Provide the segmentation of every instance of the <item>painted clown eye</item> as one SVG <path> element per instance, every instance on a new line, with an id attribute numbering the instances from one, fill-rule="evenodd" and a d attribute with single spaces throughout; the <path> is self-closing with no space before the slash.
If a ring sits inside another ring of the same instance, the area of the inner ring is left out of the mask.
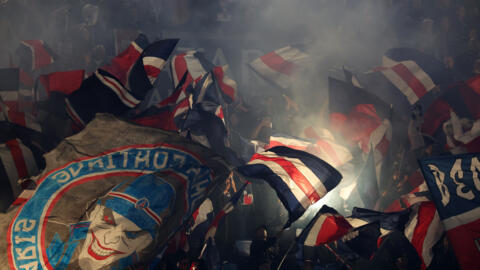
<path id="1" fill-rule="evenodd" d="M 108 215 L 104 215 L 103 219 L 105 223 L 112 225 L 115 225 L 115 222 L 112 217 Z"/>
<path id="2" fill-rule="evenodd" d="M 126 236 L 130 239 L 132 239 L 136 238 L 140 235 L 141 231 L 126 231 L 124 232 Z"/>

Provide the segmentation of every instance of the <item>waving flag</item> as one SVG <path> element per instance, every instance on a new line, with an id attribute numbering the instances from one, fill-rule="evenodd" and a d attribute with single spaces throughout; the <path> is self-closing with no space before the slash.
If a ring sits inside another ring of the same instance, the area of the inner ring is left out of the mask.
<path id="1" fill-rule="evenodd" d="M 205 235 L 205 243 L 207 242 L 209 238 L 214 238 L 220 222 L 223 218 L 225 216 L 229 213 L 233 211 L 235 207 L 238 203 L 243 194 L 243 192 L 249 183 L 250 182 L 247 182 L 235 193 L 227 204 L 218 212 L 209 226 Z"/>
<path id="2" fill-rule="evenodd" d="M 249 66 L 264 79 L 277 85 L 282 88 L 287 89 L 291 87 L 293 81 L 293 77 L 295 73 L 309 57 L 308 54 L 290 46 L 287 46 L 271 52 L 260 57 L 251 62 Z"/>
<path id="3" fill-rule="evenodd" d="M 294 221 L 302 215 L 308 207 L 318 201 L 331 190 L 336 187 L 342 178 L 341 174 L 326 162 L 312 155 L 305 152 L 285 147 L 278 146 L 261 153 L 256 153 L 248 164 L 239 168 L 240 172 L 247 176 L 264 179 L 274 188 L 283 204 L 289 212 L 290 217 L 290 221 Z"/>
<path id="4" fill-rule="evenodd" d="M 377 202 L 379 198 L 379 190 L 376 172 L 375 167 L 373 150 L 369 152 L 367 160 L 364 165 L 356 181 L 357 185 L 356 184 L 356 189 L 358 192 L 359 196 L 364 203 L 364 207 L 372 209 L 375 208 Z"/>
<path id="5" fill-rule="evenodd" d="M 213 214 L 213 208 L 212 201 L 208 198 L 207 198 L 192 215 L 194 223 L 191 227 L 192 232 L 198 226 L 203 223 L 208 221 L 209 219 L 210 214 Z"/>
<path id="6" fill-rule="evenodd" d="M 186 80 L 188 84 L 201 77 L 211 70 L 215 66 L 207 60 L 206 60 L 202 53 L 195 51 L 187 51 L 187 52 L 180 54 L 173 57 L 171 63 L 171 72 L 173 79 L 174 87 L 177 87 L 182 79 L 185 75 L 187 76 Z"/>
<path id="7" fill-rule="evenodd" d="M 432 56 L 423 53 L 414 49 L 406 48 L 394 48 L 387 51 L 384 57 L 382 66 L 374 69 L 367 73 L 359 74 L 355 77 L 363 88 L 375 94 L 401 111 L 408 110 L 410 106 L 422 100 L 422 103 L 430 103 L 425 101 L 427 94 L 438 85 L 451 83 L 448 72 L 439 61 Z"/>
<path id="8" fill-rule="evenodd" d="M 335 143 L 333 136 L 326 129 L 325 131 L 329 133 L 324 136 L 320 137 L 317 135 L 313 138 L 308 140 L 280 134 L 275 134 L 270 137 L 269 144 L 264 147 L 264 149 L 268 149 L 278 146 L 284 146 L 298 150 L 305 151 L 320 158 L 335 167 L 340 166 L 352 159 L 352 154 L 347 148 L 339 144 Z"/>
<path id="9" fill-rule="evenodd" d="M 318 212 L 315 216 L 313 223 L 309 227 L 305 228 L 306 231 L 304 235 L 304 242 L 303 242 L 305 246 L 317 246 L 330 243 L 331 242 L 337 240 L 348 233 L 352 228 L 352 227 L 344 217 L 339 214 L 335 209 L 331 208 L 326 205 L 324 205 Z"/>
<path id="10" fill-rule="evenodd" d="M 106 71 L 116 78 L 123 86 L 127 85 L 128 76 L 131 69 L 141 55 L 143 51 L 149 44 L 148 38 L 144 35 L 140 34 L 125 50 L 113 58 L 110 63 L 101 67 L 102 70 Z"/>
<path id="11" fill-rule="evenodd" d="M 195 51 L 187 51 L 187 52 L 174 56 L 171 62 L 171 71 L 173 82 L 175 88 L 182 84 L 182 79 L 186 81 L 183 85 L 187 86 L 193 82 L 194 87 L 208 72 L 212 72 L 212 80 L 215 81 L 216 86 L 222 95 L 222 99 L 227 103 L 233 102 L 236 98 L 237 86 L 236 82 L 227 75 L 226 72 L 229 66 L 216 66 L 208 60 L 206 58 L 203 53 Z M 185 86 L 182 90 L 185 91 Z"/>
<path id="12" fill-rule="evenodd" d="M 31 150 L 18 139 L 13 139 L 0 144 L 0 176 L 3 196 L 2 197 L 0 211 L 5 211 L 13 201 L 16 198 L 20 195 L 22 189 L 18 181 L 27 177 L 36 175 L 39 171 L 41 163 L 36 160 Z"/>
<path id="13" fill-rule="evenodd" d="M 431 201 L 430 192 L 429 194 L 428 188 L 425 182 L 424 182 L 418 186 L 408 193 L 403 195 L 398 199 L 392 202 L 389 207 L 384 211 L 389 212 L 401 211 L 408 208 L 413 205 L 420 202 Z M 423 180 L 423 176 L 421 176 L 422 178 Z M 417 172 L 414 173 L 417 174 Z"/>
<path id="14" fill-rule="evenodd" d="M 50 49 L 46 45 L 43 40 L 22 40 L 17 52 L 20 56 L 20 67 L 27 72 L 35 71 L 54 62 L 54 58 L 53 57 Z"/>
<path id="15" fill-rule="evenodd" d="M 47 165 L 36 181 L 37 187 L 32 197 L 22 205 L 11 222 L 5 252 L 1 254 L 12 269 L 23 269 L 26 264 L 41 269 L 73 268 L 77 269 L 108 268 L 113 267 L 128 268 L 139 263 L 146 264 L 157 254 L 159 246 L 163 246 L 176 230 L 185 225 L 212 187 L 226 178 L 232 167 L 220 157 L 208 149 L 170 132 L 143 127 L 120 120 L 110 115 L 100 114 L 78 134 L 68 138 L 45 156 Z M 38 236 L 39 242 L 33 245 L 29 242 L 17 242 L 19 232 L 24 237 Z M 25 261 L 20 250 L 32 250 L 37 256 Z M 28 220 L 28 224 L 38 224 L 23 232 L 15 229 Z M 58 226 L 58 224 L 72 224 L 67 226 Z M 121 227 L 126 230 L 117 231 Z"/>
<path id="16" fill-rule="evenodd" d="M 447 91 L 430 105 L 424 114 L 424 120 L 421 128 L 422 132 L 427 134 L 442 142 L 444 141 L 448 149 L 451 153 L 457 153 L 476 152 L 480 151 L 479 125 L 474 123 L 470 128 L 462 126 L 460 119 L 472 121 L 477 121 L 480 117 L 480 110 L 478 104 L 480 101 L 480 95 L 478 89 L 475 88 L 475 81 L 479 78 L 473 78 L 466 81 L 451 85 Z M 447 127 L 452 127 L 455 132 L 445 132 Z"/>
<path id="17" fill-rule="evenodd" d="M 422 202 L 412 206 L 412 211 L 409 222 L 406 224 L 404 234 L 414 247 L 422 261 L 422 269 L 428 268 L 433 258 L 433 246 L 439 241 L 443 234 L 444 230 L 437 211 L 433 202 L 430 201 L 426 202 Z"/>
<path id="18" fill-rule="evenodd" d="M 465 154 L 463 155 L 433 157 L 422 159 L 419 162 L 434 203 L 438 211 L 439 216 L 442 223 L 455 252 L 458 262 L 462 269 L 478 269 L 479 266 L 476 259 L 480 256 L 480 187 L 478 175 L 480 168 L 479 154 Z"/>
<path id="19" fill-rule="evenodd" d="M 35 98 L 37 101 L 46 99 L 50 96 L 51 92 L 58 92 L 63 94 L 68 95 L 80 88 L 85 76 L 85 70 L 74 70 L 72 71 L 61 71 L 55 72 L 48 74 L 40 75 L 37 80 L 35 87 Z"/>
<path id="20" fill-rule="evenodd" d="M 132 93 L 135 96 L 140 99 L 143 99 L 147 91 L 151 89 L 169 57 L 179 40 L 177 39 L 164 39 L 150 44 L 142 53 L 130 70 L 128 75 L 128 79 L 126 86 Z"/>
<path id="21" fill-rule="evenodd" d="M 349 223 L 354 227 L 359 227 L 368 224 L 368 223 L 379 222 L 381 230 L 382 235 L 385 235 L 394 230 L 404 231 L 405 225 L 409 219 L 410 209 L 402 211 L 389 213 L 385 213 L 367 209 L 363 208 L 354 207 L 351 216 L 346 218 Z"/>
<path id="22" fill-rule="evenodd" d="M 98 69 L 94 74 L 82 82 L 81 87 L 66 97 L 66 108 L 67 112 L 74 122 L 80 127 L 84 127 L 87 123 L 93 119 L 96 113 L 103 112 L 118 115 L 125 113 L 130 109 L 134 107 L 140 103 L 140 100 L 136 99 L 121 83 L 120 81 L 109 73 L 100 69 Z"/>

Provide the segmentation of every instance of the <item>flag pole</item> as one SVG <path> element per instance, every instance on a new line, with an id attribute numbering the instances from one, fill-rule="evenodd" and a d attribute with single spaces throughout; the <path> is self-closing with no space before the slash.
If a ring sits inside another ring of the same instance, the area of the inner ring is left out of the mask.
<path id="1" fill-rule="evenodd" d="M 317 213 L 315 215 L 309 222 L 307 226 L 303 229 L 299 236 L 294 239 L 296 240 L 292 242 L 287 250 L 283 256 L 277 268 L 277 270 L 280 270 L 284 262 L 288 255 L 296 244 L 297 244 L 298 240 L 303 237 L 306 232 L 310 228 L 311 228 L 317 219 L 317 217 L 321 214 L 320 209 L 319 209 Z M 286 225 L 289 224 L 291 224 L 289 219 Z"/>
<path id="2" fill-rule="evenodd" d="M 234 196 L 241 196 L 241 195 L 246 188 L 248 184 L 250 184 L 249 180 L 248 182 L 247 180 L 244 185 L 231 197 L 233 198 L 222 207 L 225 207 L 228 203 L 232 202 L 232 199 L 236 197 Z M 204 239 L 204 243 L 200 253 L 198 257 L 199 260 L 203 255 L 205 251 L 208 244 L 208 241 L 210 238 L 211 237 Z M 222 208 L 221 212 L 223 210 Z M 237 202 L 238 204 L 238 201 Z M 208 234 L 208 231 L 207 232 Z"/>

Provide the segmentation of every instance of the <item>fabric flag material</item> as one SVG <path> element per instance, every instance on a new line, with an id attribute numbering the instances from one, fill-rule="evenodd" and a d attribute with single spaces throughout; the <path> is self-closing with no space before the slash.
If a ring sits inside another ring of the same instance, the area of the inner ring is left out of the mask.
<path id="1" fill-rule="evenodd" d="M 444 94 L 434 101 L 430 107 L 425 111 L 423 124 L 421 129 L 423 133 L 433 137 L 438 141 L 446 146 L 444 147 L 453 154 L 457 154 L 480 151 L 480 139 L 478 136 L 478 123 L 474 124 L 480 117 L 480 110 L 478 104 L 480 101 L 480 95 L 476 89 L 471 87 L 469 81 L 476 80 L 473 77 L 472 79 L 452 85 L 449 88 Z M 463 124 L 468 122 L 474 122 L 470 124 Z"/>
<path id="2" fill-rule="evenodd" d="M 136 98 L 143 99 L 145 95 L 153 86 L 157 78 L 177 44 L 179 40 L 177 39 L 165 39 L 153 43 L 143 50 L 140 56 L 130 70 L 128 76 L 128 80 L 125 86 L 129 89 Z"/>
<path id="3" fill-rule="evenodd" d="M 280 134 L 275 134 L 270 137 L 269 144 L 263 148 L 267 149 L 278 146 L 284 146 L 303 151 L 305 151 L 322 159 L 333 166 L 336 167 L 343 165 L 352 159 L 352 154 L 347 148 L 335 142 L 333 135 L 327 130 L 321 134 L 326 136 L 321 137 L 315 134 L 314 138 L 308 140 Z"/>
<path id="4" fill-rule="evenodd" d="M 290 88 L 294 80 L 293 76 L 309 57 L 309 55 L 291 46 L 287 46 L 282 48 L 281 48 L 264 55 L 252 61 L 249 65 L 255 72 L 268 81 L 275 84 L 284 89 Z"/>
<path id="5" fill-rule="evenodd" d="M 438 211 L 439 216 L 442 222 L 459 263 L 462 269 L 480 269 L 476 259 L 480 254 L 480 184 L 478 176 L 480 169 L 480 156 L 477 152 L 473 154 L 468 154 L 451 156 L 431 157 L 419 160 L 419 162 L 434 203 Z"/>
<path id="6" fill-rule="evenodd" d="M 147 264 L 155 256 L 159 246 L 163 246 L 178 228 L 185 224 L 206 197 L 208 190 L 225 179 L 233 168 L 220 157 L 209 150 L 174 133 L 136 125 L 118 119 L 111 115 L 100 114 L 79 133 L 62 141 L 54 150 L 45 155 L 47 167 L 35 180 L 37 187 L 33 196 L 16 211 L 12 211 L 5 252 L 0 254 L 1 262 L 8 263 L 11 269 L 22 269 L 35 266 L 39 269 L 78 268 L 127 268 Z M 37 244 L 16 241 L 18 233 L 27 238 L 38 236 Z M 26 261 L 18 250 L 32 250 L 37 256 Z M 34 223 L 38 225 L 22 231 L 14 229 L 24 225 L 29 226 Z M 113 231 L 117 241 L 111 238 Z M 118 227 L 126 229 L 119 232 Z M 67 226 L 58 224 L 72 224 Z"/>
<path id="7" fill-rule="evenodd" d="M 408 208 L 413 205 L 420 202 L 431 201 L 430 192 L 429 194 L 428 188 L 425 182 L 422 183 L 422 184 L 418 186 L 408 193 L 403 195 L 398 199 L 392 202 L 389 207 L 384 211 L 387 212 L 392 212 L 401 211 Z M 423 180 L 423 175 L 422 178 Z"/>
<path id="8" fill-rule="evenodd" d="M 35 91 L 35 97 L 36 101 L 43 100 L 48 98 L 52 92 L 58 92 L 63 94 L 68 95 L 72 93 L 81 87 L 82 82 L 85 77 L 85 70 L 74 70 L 72 71 L 63 71 L 55 72 L 48 74 L 40 75 L 36 82 Z"/>
<path id="9" fill-rule="evenodd" d="M 384 54 L 382 66 L 375 69 L 368 73 L 357 76 L 359 81 L 362 86 L 378 95 L 386 101 L 397 105 L 399 109 L 403 107 L 399 101 L 393 100 L 401 95 L 411 106 L 427 95 L 436 86 L 440 84 L 451 83 L 448 79 L 448 73 L 441 63 L 437 61 L 434 57 L 409 48 L 391 48 Z"/>
<path id="10" fill-rule="evenodd" d="M 19 89 L 19 76 L 20 76 L 18 68 L 0 68 L 0 91 L 14 91 Z"/>
<path id="11" fill-rule="evenodd" d="M 17 139 L 13 139 L 0 144 L 0 170 L 2 193 L 6 192 L 5 197 L 2 198 L 0 211 L 4 211 L 8 208 L 15 198 L 19 196 L 22 190 L 21 186 L 18 181 L 24 178 L 35 175 L 39 172 L 37 163 L 32 151 L 19 140 Z"/>
<path id="12" fill-rule="evenodd" d="M 74 122 L 80 127 L 84 127 L 87 123 L 93 119 L 96 113 L 109 113 L 119 115 L 126 113 L 129 109 L 134 107 L 140 103 L 140 100 L 136 99 L 118 80 L 109 73 L 100 69 L 99 69 L 88 78 L 82 82 L 81 87 L 65 98 L 67 112 Z"/>
<path id="13" fill-rule="evenodd" d="M 261 153 L 256 153 L 248 164 L 239 168 L 240 172 L 249 177 L 261 178 L 268 182 L 274 189 L 289 213 L 289 220 L 293 222 L 301 216 L 309 206 L 320 200 L 324 196 L 331 190 L 337 186 L 342 178 L 341 174 L 326 162 L 308 153 L 286 147 L 278 146 Z"/>
<path id="14" fill-rule="evenodd" d="M 358 177 L 356 181 L 357 182 L 356 189 L 358 192 L 360 197 L 364 204 L 364 208 L 374 209 L 379 198 L 379 189 L 377 183 L 377 177 L 374 160 L 374 154 L 372 150 L 368 155 L 367 160 Z"/>
<path id="15" fill-rule="evenodd" d="M 409 221 L 410 208 L 403 211 L 389 213 L 385 213 L 367 209 L 363 208 L 354 207 L 352 211 L 352 215 L 346 218 L 349 223 L 354 227 L 359 227 L 368 224 L 368 223 L 379 222 L 382 236 L 387 234 L 393 230 L 404 231 L 405 225 Z"/>
<path id="16" fill-rule="evenodd" d="M 232 197 L 230 200 L 216 215 L 209 226 L 205 235 L 205 242 L 208 242 L 209 239 L 214 237 L 218 228 L 220 222 L 223 218 L 225 216 L 229 213 L 233 211 L 238 203 L 243 194 L 243 192 L 249 183 L 250 182 L 246 182 Z"/>
<path id="17" fill-rule="evenodd" d="M 37 70 L 54 62 L 54 58 L 53 57 L 50 49 L 46 45 L 43 40 L 22 40 L 16 54 L 20 54 L 20 68 L 24 69 L 27 72 L 33 71 Z"/>
<path id="18" fill-rule="evenodd" d="M 433 202 L 430 201 L 426 202 L 422 202 L 412 206 L 412 210 L 409 222 L 406 224 L 404 234 L 414 247 L 422 261 L 422 269 L 428 268 L 433 258 L 433 246 L 439 241 L 443 234 L 444 230 L 437 211 Z"/>
<path id="19" fill-rule="evenodd" d="M 102 70 L 106 71 L 119 80 L 122 85 L 127 85 L 128 76 L 131 69 L 144 50 L 149 44 L 148 38 L 144 35 L 140 34 L 125 50 L 113 58 L 110 63 L 101 67 Z"/>
<path id="20" fill-rule="evenodd" d="M 344 217 L 339 214 L 336 210 L 325 205 L 324 205 L 314 217 L 314 222 L 311 226 L 306 228 L 304 243 L 305 246 L 317 246 L 330 243 L 331 242 L 339 239 L 350 231 L 352 227 Z"/>
<path id="21" fill-rule="evenodd" d="M 212 202 L 208 197 L 193 214 L 192 216 L 194 221 L 193 225 L 191 227 L 192 232 L 199 225 L 209 220 L 209 216 L 213 213 L 213 206 Z"/>

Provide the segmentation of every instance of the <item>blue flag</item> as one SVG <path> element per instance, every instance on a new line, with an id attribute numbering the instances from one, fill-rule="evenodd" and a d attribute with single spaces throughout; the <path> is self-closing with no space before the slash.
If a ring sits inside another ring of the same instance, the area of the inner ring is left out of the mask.
<path id="1" fill-rule="evenodd" d="M 480 255 L 480 181 L 478 176 L 480 169 L 480 153 L 426 158 L 419 161 L 421 168 L 442 222 L 452 245 L 459 263 L 462 269 L 479 269 L 479 265 L 477 259 Z"/>

